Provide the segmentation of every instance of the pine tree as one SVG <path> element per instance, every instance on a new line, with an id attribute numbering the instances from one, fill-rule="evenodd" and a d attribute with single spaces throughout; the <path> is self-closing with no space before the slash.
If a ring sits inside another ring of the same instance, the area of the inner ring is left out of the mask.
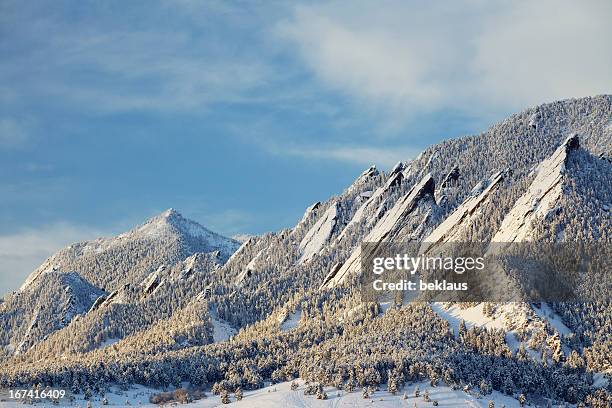
<path id="1" fill-rule="evenodd" d="M 326 392 L 321 389 L 317 392 L 316 398 L 322 400 L 327 400 L 328 396 L 327 396 Z"/>
<path id="2" fill-rule="evenodd" d="M 414 397 L 418 397 L 420 396 L 420 392 L 419 387 L 420 386 L 416 385 L 414 391 Z"/>
<path id="3" fill-rule="evenodd" d="M 428 389 L 425 389 L 423 396 L 423 400 L 426 402 L 429 402 L 430 400 L 429 392 Z"/>
<path id="4" fill-rule="evenodd" d="M 221 385 L 217 382 L 215 382 L 212 387 L 211 390 L 214 395 L 220 395 L 222 391 Z"/>
<path id="5" fill-rule="evenodd" d="M 492 390 L 492 388 L 490 384 L 484 379 L 482 379 L 479 386 L 481 394 L 483 395 L 487 395 L 491 394 Z"/>
<path id="6" fill-rule="evenodd" d="M 362 393 L 362 398 L 364 399 L 368 399 L 370 395 L 369 396 L 368 388 L 366 387 L 364 387 Z"/>
<path id="7" fill-rule="evenodd" d="M 524 394 L 522 392 L 518 397 L 518 401 L 520 406 L 522 407 L 524 406 L 526 402 L 526 398 Z"/>
<path id="8" fill-rule="evenodd" d="M 231 403 L 228 392 L 225 390 L 224 389 L 221 393 L 221 397 L 220 399 L 222 404 L 227 404 Z"/>
<path id="9" fill-rule="evenodd" d="M 463 338 L 467 331 L 465 320 L 461 320 L 458 331 L 458 334 L 460 338 Z"/>
<path id="10" fill-rule="evenodd" d="M 243 399 L 243 393 L 240 387 L 236 389 L 235 396 L 237 401 L 239 401 Z"/>
<path id="11" fill-rule="evenodd" d="M 388 392 L 389 392 L 394 395 L 398 392 L 397 382 L 394 376 L 389 378 L 388 387 Z"/>
<path id="12" fill-rule="evenodd" d="M 548 340 L 548 345 L 551 351 L 553 363 L 559 364 L 564 356 L 560 339 L 559 335 L 556 331 Z"/>

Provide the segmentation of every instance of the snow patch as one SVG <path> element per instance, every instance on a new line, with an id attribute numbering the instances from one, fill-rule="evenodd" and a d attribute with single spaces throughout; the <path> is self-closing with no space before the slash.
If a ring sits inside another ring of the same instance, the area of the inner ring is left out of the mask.
<path id="1" fill-rule="evenodd" d="M 237 331 L 226 321 L 217 317 L 212 317 L 213 331 L 213 342 L 223 342 L 228 340 L 235 335 Z"/>
<path id="2" fill-rule="evenodd" d="M 557 314 L 545 303 L 541 303 L 539 308 L 533 305 L 534 312 L 542 319 L 548 321 L 555 330 L 561 335 L 568 335 L 572 333 L 572 332 L 562 321 L 561 317 Z"/>
<path id="3" fill-rule="evenodd" d="M 302 313 L 300 309 L 294 312 L 287 315 L 287 314 L 282 315 L 279 319 L 280 327 L 281 331 L 287 331 L 292 329 L 298 327 L 301 319 Z"/>

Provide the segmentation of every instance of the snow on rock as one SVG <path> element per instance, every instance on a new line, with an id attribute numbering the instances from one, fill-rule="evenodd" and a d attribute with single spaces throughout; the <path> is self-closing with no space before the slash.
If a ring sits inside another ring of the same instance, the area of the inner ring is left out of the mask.
<path id="1" fill-rule="evenodd" d="M 302 252 L 299 262 L 306 263 L 321 250 L 330 240 L 338 226 L 339 214 L 339 206 L 337 202 L 333 202 L 321 217 L 310 229 L 306 234 L 298 246 Z"/>
<path id="2" fill-rule="evenodd" d="M 554 206 L 562 194 L 563 182 L 567 160 L 571 152 L 579 148 L 579 139 L 577 134 L 573 134 L 547 159 L 540 164 L 535 178 L 525 194 L 520 197 L 510 211 L 505 217 L 498 231 L 493 238 L 492 242 L 502 243 L 519 242 L 531 239 L 532 221 L 543 219 Z"/>
<path id="3" fill-rule="evenodd" d="M 188 279 L 195 273 L 214 271 L 223 265 L 223 261 L 221 260 L 219 251 L 215 251 L 208 253 L 196 253 L 188 257 L 178 265 L 180 269 L 178 276 L 174 275 L 174 279 Z"/>
<path id="4" fill-rule="evenodd" d="M 433 161 L 434 160 L 439 156 L 440 152 L 437 150 L 436 150 L 432 152 L 432 153 L 429 157 L 426 163 L 421 170 L 421 173 L 419 174 L 423 174 L 427 172 Z"/>
<path id="5" fill-rule="evenodd" d="M 26 290 L 31 287 L 32 283 L 43 275 L 48 273 L 55 272 L 59 271 L 59 268 L 53 264 L 53 256 L 44 262 L 38 269 L 28 276 L 20 288 L 18 292 L 22 292 Z"/>
<path id="6" fill-rule="evenodd" d="M 125 293 L 129 286 L 130 285 L 126 284 L 121 288 L 116 290 L 107 295 L 103 295 L 97 298 L 93 305 L 91 307 L 88 313 L 96 310 L 100 308 L 105 307 L 111 304 L 120 304 L 125 302 Z"/>
<path id="7" fill-rule="evenodd" d="M 400 170 L 395 172 L 392 170 L 391 175 L 384 185 L 376 189 L 372 195 L 359 207 L 346 227 L 338 237 L 337 236 L 336 242 L 340 242 L 344 237 L 348 230 L 349 232 L 349 227 L 359 222 L 364 218 L 364 214 L 368 213 L 378 202 L 380 198 L 385 196 L 391 190 L 399 186 L 404 178 L 403 174 Z M 383 200 L 378 206 L 378 210 L 374 216 L 367 219 L 366 222 L 370 225 L 382 217 L 385 211 L 387 200 Z"/>
<path id="8" fill-rule="evenodd" d="M 391 169 L 388 175 L 389 178 L 398 173 L 402 173 L 404 172 L 406 168 L 406 164 L 404 162 L 400 161 Z"/>
<path id="9" fill-rule="evenodd" d="M 236 277 L 235 284 L 240 284 L 245 279 L 249 277 L 256 271 L 257 263 L 266 249 L 264 248 L 257 253 L 250 261 L 240 274 Z"/>
<path id="10" fill-rule="evenodd" d="M 359 175 L 358 178 L 348 187 L 347 191 L 349 192 L 359 188 L 366 182 L 376 177 L 380 177 L 380 173 L 374 164 Z"/>
<path id="11" fill-rule="evenodd" d="M 538 125 L 541 119 L 539 113 L 535 112 L 537 113 L 532 114 L 530 117 L 529 121 L 528 126 L 537 131 Z"/>
<path id="12" fill-rule="evenodd" d="M 152 295 L 163 285 L 164 281 L 162 274 L 165 271 L 166 267 L 165 265 L 160 265 L 157 270 L 149 275 L 145 280 L 141 282 L 140 286 L 142 287 L 144 295 Z"/>
<path id="13" fill-rule="evenodd" d="M 460 171 L 458 166 L 455 166 L 445 177 L 443 181 L 439 187 L 443 189 L 450 186 L 453 182 L 457 181 L 460 177 Z"/>
<path id="14" fill-rule="evenodd" d="M 255 244 L 257 240 L 255 237 L 251 237 L 241 244 L 239 248 L 235 251 L 227 261 L 227 263 L 229 263 L 239 258 L 242 253 L 242 252 L 246 250 L 246 248 L 250 247 Z"/>
<path id="15" fill-rule="evenodd" d="M 101 297 L 105 295 L 104 291 L 92 285 L 75 272 L 57 272 L 53 271 L 45 274 L 30 286 L 27 290 L 19 295 L 27 297 L 27 302 L 35 306 L 32 314 L 23 316 L 24 321 L 30 320 L 24 335 L 20 339 L 19 343 L 14 349 L 16 354 L 20 354 L 26 351 L 52 331 L 66 326 L 83 314 L 89 311 L 94 303 Z M 51 298 L 44 295 L 47 290 L 55 291 Z"/>
<path id="16" fill-rule="evenodd" d="M 416 209 L 421 199 L 427 197 L 431 197 L 432 201 L 435 188 L 435 184 L 432 175 L 428 174 L 405 195 L 396 202 L 396 203 L 376 224 L 369 234 L 364 238 L 364 242 L 381 242 L 390 240 L 396 232 L 400 230 L 403 225 L 402 221 Z M 359 271 L 361 267 L 361 248 L 359 245 L 352 253 L 347 261 L 340 268 L 333 268 L 323 281 L 321 288 L 331 288 L 341 283 L 350 275 Z"/>
<path id="17" fill-rule="evenodd" d="M 461 234 L 464 228 L 470 224 L 470 220 L 476 215 L 478 209 L 505 177 L 505 172 L 501 171 L 494 174 L 488 179 L 483 181 L 476 185 L 467 199 L 428 236 L 421 247 L 421 252 L 425 252 L 433 248 L 436 244 L 455 241 L 461 238 Z"/>
<path id="18" fill-rule="evenodd" d="M 294 230 L 306 223 L 313 213 L 317 211 L 320 207 L 322 202 L 318 201 L 307 207 L 307 208 L 304 213 L 302 218 L 299 223 L 298 223 L 294 229 Z"/>

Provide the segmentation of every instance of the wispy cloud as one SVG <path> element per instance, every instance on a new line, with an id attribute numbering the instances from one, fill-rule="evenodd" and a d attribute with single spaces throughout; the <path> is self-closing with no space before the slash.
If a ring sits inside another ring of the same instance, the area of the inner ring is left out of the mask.
<path id="1" fill-rule="evenodd" d="M 0 296 L 18 288 L 28 275 L 47 258 L 60 249 L 73 243 L 106 235 L 98 229 L 66 223 L 57 223 L 36 229 L 28 229 L 5 235 L 0 235 Z"/>
<path id="2" fill-rule="evenodd" d="M 16 37 L 20 39 L 25 50 L 14 54 L 10 45 L 0 45 L 0 51 L 12 56 L 0 70 L 6 82 L 0 87 L 14 90 L 11 95 L 12 102 L 35 97 L 53 99 L 60 103 L 78 106 L 80 111 L 107 113 L 139 111 L 152 111 L 169 113 L 202 110 L 211 104 L 244 102 L 256 97 L 256 91 L 271 77 L 270 66 L 253 50 L 245 46 L 238 49 L 225 45 L 225 38 L 216 38 L 215 14 L 224 13 L 223 19 L 227 23 L 232 10 L 226 8 L 189 6 L 192 14 L 198 13 L 199 19 L 183 12 L 183 8 L 160 4 L 155 7 L 126 7 L 125 14 L 146 23 L 137 24 L 111 13 L 105 7 L 94 7 L 96 19 L 86 15 L 68 23 L 65 16 L 49 4 L 46 14 L 21 6 L 5 21 L 7 27 L 14 28 Z M 17 91 L 9 84 L 16 79 L 23 82 Z"/>
<path id="3" fill-rule="evenodd" d="M 406 146 L 394 147 L 356 146 L 324 145 L 305 145 L 301 146 L 274 144 L 267 144 L 266 149 L 270 152 L 282 156 L 290 156 L 299 157 L 310 160 L 330 160 L 367 166 L 374 164 L 382 168 L 390 168 L 400 161 L 406 161 L 416 156 L 420 151 Z"/>
<path id="4" fill-rule="evenodd" d="M 612 3 L 605 1 L 578 2 L 545 0 L 536 2 L 429 2 L 385 1 L 384 6 L 367 2 L 350 3 L 340 2 L 296 6 L 292 17 L 277 26 L 277 34 L 288 42 L 321 82 L 351 97 L 357 103 L 371 109 L 383 109 L 414 118 L 415 114 L 433 110 L 454 109 L 472 112 L 496 109 L 507 110 L 558 99 L 604 93 L 612 91 L 612 78 L 607 71 L 612 62 L 612 52 L 608 39 L 612 37 Z"/>

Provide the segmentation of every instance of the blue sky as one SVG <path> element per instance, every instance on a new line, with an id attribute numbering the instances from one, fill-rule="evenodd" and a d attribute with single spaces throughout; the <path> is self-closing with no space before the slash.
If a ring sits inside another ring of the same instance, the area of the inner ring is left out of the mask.
<path id="1" fill-rule="evenodd" d="M 340 191 L 371 162 L 385 170 L 399 160 L 410 159 L 426 146 L 446 138 L 482 131 L 493 122 L 525 107 L 562 98 L 608 93 L 612 89 L 610 48 L 612 7 L 607 1 L 568 2 L 558 1 L 524 2 L 397 2 L 141 1 L 0 1 L 0 294 L 18 286 L 24 276 L 55 250 L 75 241 L 118 233 L 171 206 L 221 234 L 260 233 L 294 225 L 306 206 Z"/>

